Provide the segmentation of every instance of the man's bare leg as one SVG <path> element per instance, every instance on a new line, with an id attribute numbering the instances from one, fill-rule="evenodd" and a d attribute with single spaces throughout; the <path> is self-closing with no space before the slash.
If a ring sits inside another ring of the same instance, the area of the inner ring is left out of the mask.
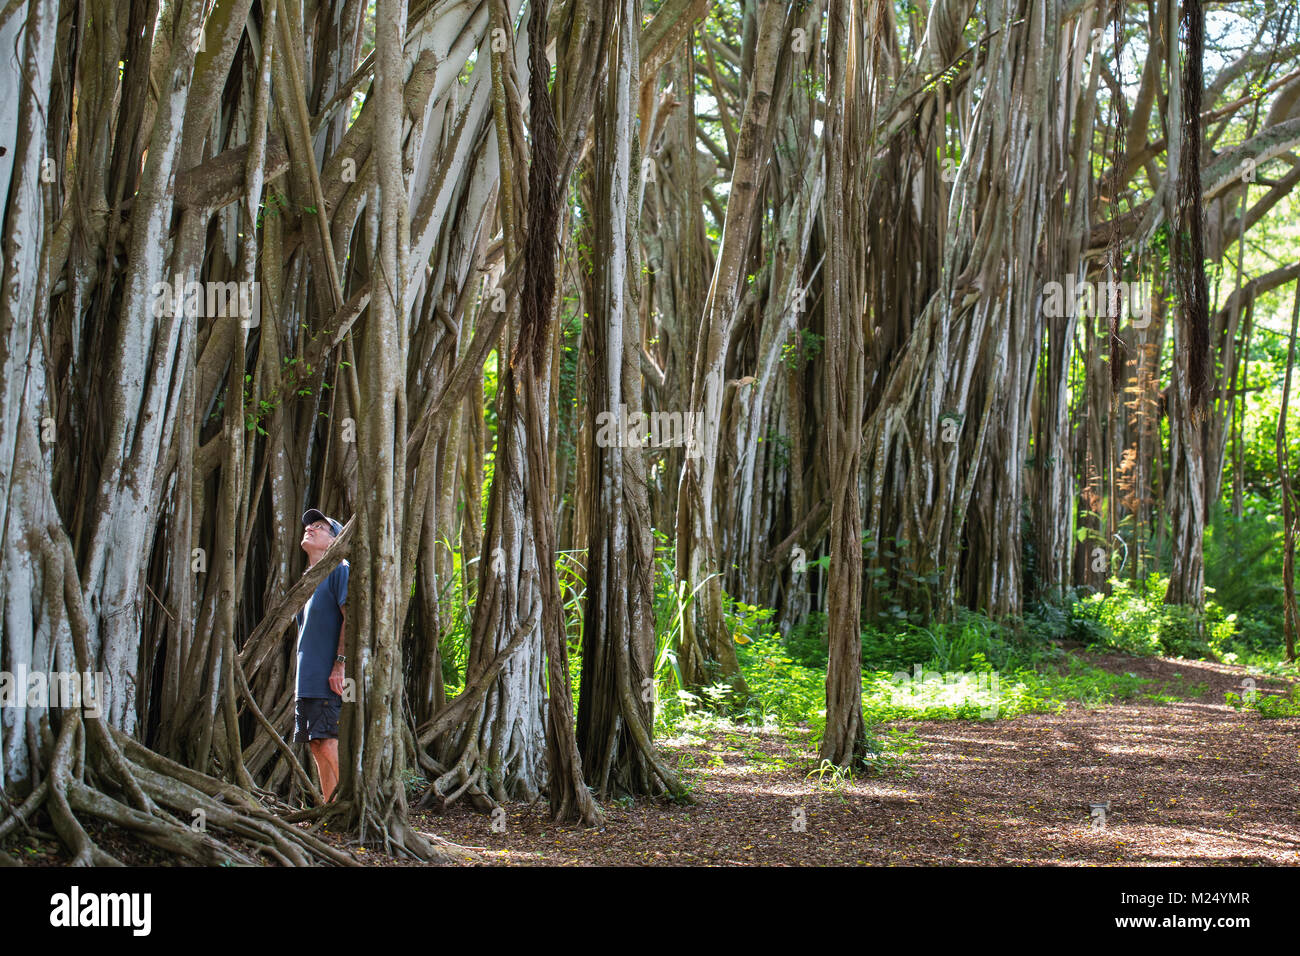
<path id="1" fill-rule="evenodd" d="M 336 787 L 339 779 L 338 756 L 338 738 L 325 738 L 310 741 L 310 747 L 320 778 L 323 799 L 328 802 Z"/>

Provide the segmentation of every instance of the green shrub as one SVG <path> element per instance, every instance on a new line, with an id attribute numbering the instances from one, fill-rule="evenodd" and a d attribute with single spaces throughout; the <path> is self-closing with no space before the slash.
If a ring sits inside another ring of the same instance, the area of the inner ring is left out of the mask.
<path id="1" fill-rule="evenodd" d="M 1111 594 L 1091 594 L 1074 604 L 1077 616 L 1096 625 L 1090 645 L 1118 650 L 1138 656 L 1162 655 L 1191 658 L 1202 658 L 1221 653 L 1236 632 L 1235 614 L 1227 614 L 1217 602 L 1207 597 L 1206 608 L 1202 616 L 1187 606 L 1166 604 L 1162 601 L 1168 585 L 1168 576 L 1154 573 L 1135 588 L 1129 580 L 1110 579 Z"/>
<path id="2" fill-rule="evenodd" d="M 1000 670 L 1011 669 L 1023 662 L 1026 656 L 1026 649 L 1016 644 L 1012 633 L 1006 626 L 975 612 L 959 609 L 950 623 L 927 628 L 934 650 L 928 663 L 937 670 L 962 671 L 974 668 L 977 661 L 987 661 L 992 668 Z"/>
<path id="3" fill-rule="evenodd" d="M 865 671 L 885 670 L 890 671 L 904 670 L 914 664 L 927 662 L 934 653 L 934 642 L 926 629 L 909 624 L 904 624 L 888 630 L 875 625 L 867 625 L 862 632 L 861 645 L 861 663 Z"/>
<path id="4" fill-rule="evenodd" d="M 1218 505 L 1206 530 L 1204 545 L 1205 582 L 1213 588 L 1218 602 L 1230 610 L 1247 612 L 1262 621 L 1275 623 L 1274 642 L 1280 634 L 1283 607 L 1282 580 L 1283 529 L 1278 504 L 1254 495 L 1248 495 L 1241 520 L 1234 518 L 1231 509 Z"/>
<path id="5" fill-rule="evenodd" d="M 824 724 L 825 694 L 825 665 L 810 667 L 792 657 L 772 622 L 775 610 L 736 602 L 724 594 L 724 617 L 735 641 L 737 654 L 749 695 L 745 701 L 730 701 L 746 722 L 760 724 L 770 723 L 791 724 L 802 722 L 814 723 L 820 712 Z"/>
<path id="6" fill-rule="evenodd" d="M 821 612 L 811 612 L 805 619 L 794 625 L 784 641 L 785 648 L 792 660 L 804 666 L 824 668 L 828 662 L 827 635 L 827 616 Z"/>
<path id="7" fill-rule="evenodd" d="M 1225 693 L 1225 702 L 1238 711 L 1246 710 L 1258 713 L 1261 718 L 1270 719 L 1293 717 L 1300 716 L 1300 685 L 1293 685 L 1288 694 L 1267 694 L 1252 690 L 1241 695 L 1231 692 Z"/>

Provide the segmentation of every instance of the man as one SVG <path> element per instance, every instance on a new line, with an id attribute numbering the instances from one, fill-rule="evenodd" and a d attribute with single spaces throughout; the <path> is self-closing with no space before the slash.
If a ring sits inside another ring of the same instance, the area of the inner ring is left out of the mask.
<path id="1" fill-rule="evenodd" d="M 338 727 L 343 691 L 345 656 L 344 632 L 349 566 L 346 559 L 319 584 L 305 606 L 295 617 L 298 627 L 295 743 L 308 743 L 319 774 L 323 799 L 329 801 L 338 783 Z M 301 546 L 307 554 L 310 568 L 320 561 L 342 530 L 340 523 L 311 508 L 303 516 L 304 533 Z"/>

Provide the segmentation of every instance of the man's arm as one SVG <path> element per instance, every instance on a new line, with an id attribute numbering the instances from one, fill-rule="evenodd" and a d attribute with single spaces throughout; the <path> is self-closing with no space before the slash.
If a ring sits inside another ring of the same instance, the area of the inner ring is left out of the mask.
<path id="1" fill-rule="evenodd" d="M 345 644 L 346 608 L 340 608 L 341 620 L 335 661 L 330 674 L 328 683 L 332 691 L 340 696 L 343 696 L 344 669 L 345 664 L 336 657 L 344 657 Z"/>

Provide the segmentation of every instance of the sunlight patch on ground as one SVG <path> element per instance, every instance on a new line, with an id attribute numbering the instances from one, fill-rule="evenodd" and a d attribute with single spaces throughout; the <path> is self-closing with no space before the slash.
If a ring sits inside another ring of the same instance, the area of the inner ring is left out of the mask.
<path id="1" fill-rule="evenodd" d="M 964 672 L 944 673 L 918 671 L 914 673 L 899 672 L 887 680 L 876 679 L 870 683 L 870 702 L 921 712 L 930 708 L 976 706 L 988 717 L 996 716 L 1001 698 L 1001 681 L 997 674 Z"/>

